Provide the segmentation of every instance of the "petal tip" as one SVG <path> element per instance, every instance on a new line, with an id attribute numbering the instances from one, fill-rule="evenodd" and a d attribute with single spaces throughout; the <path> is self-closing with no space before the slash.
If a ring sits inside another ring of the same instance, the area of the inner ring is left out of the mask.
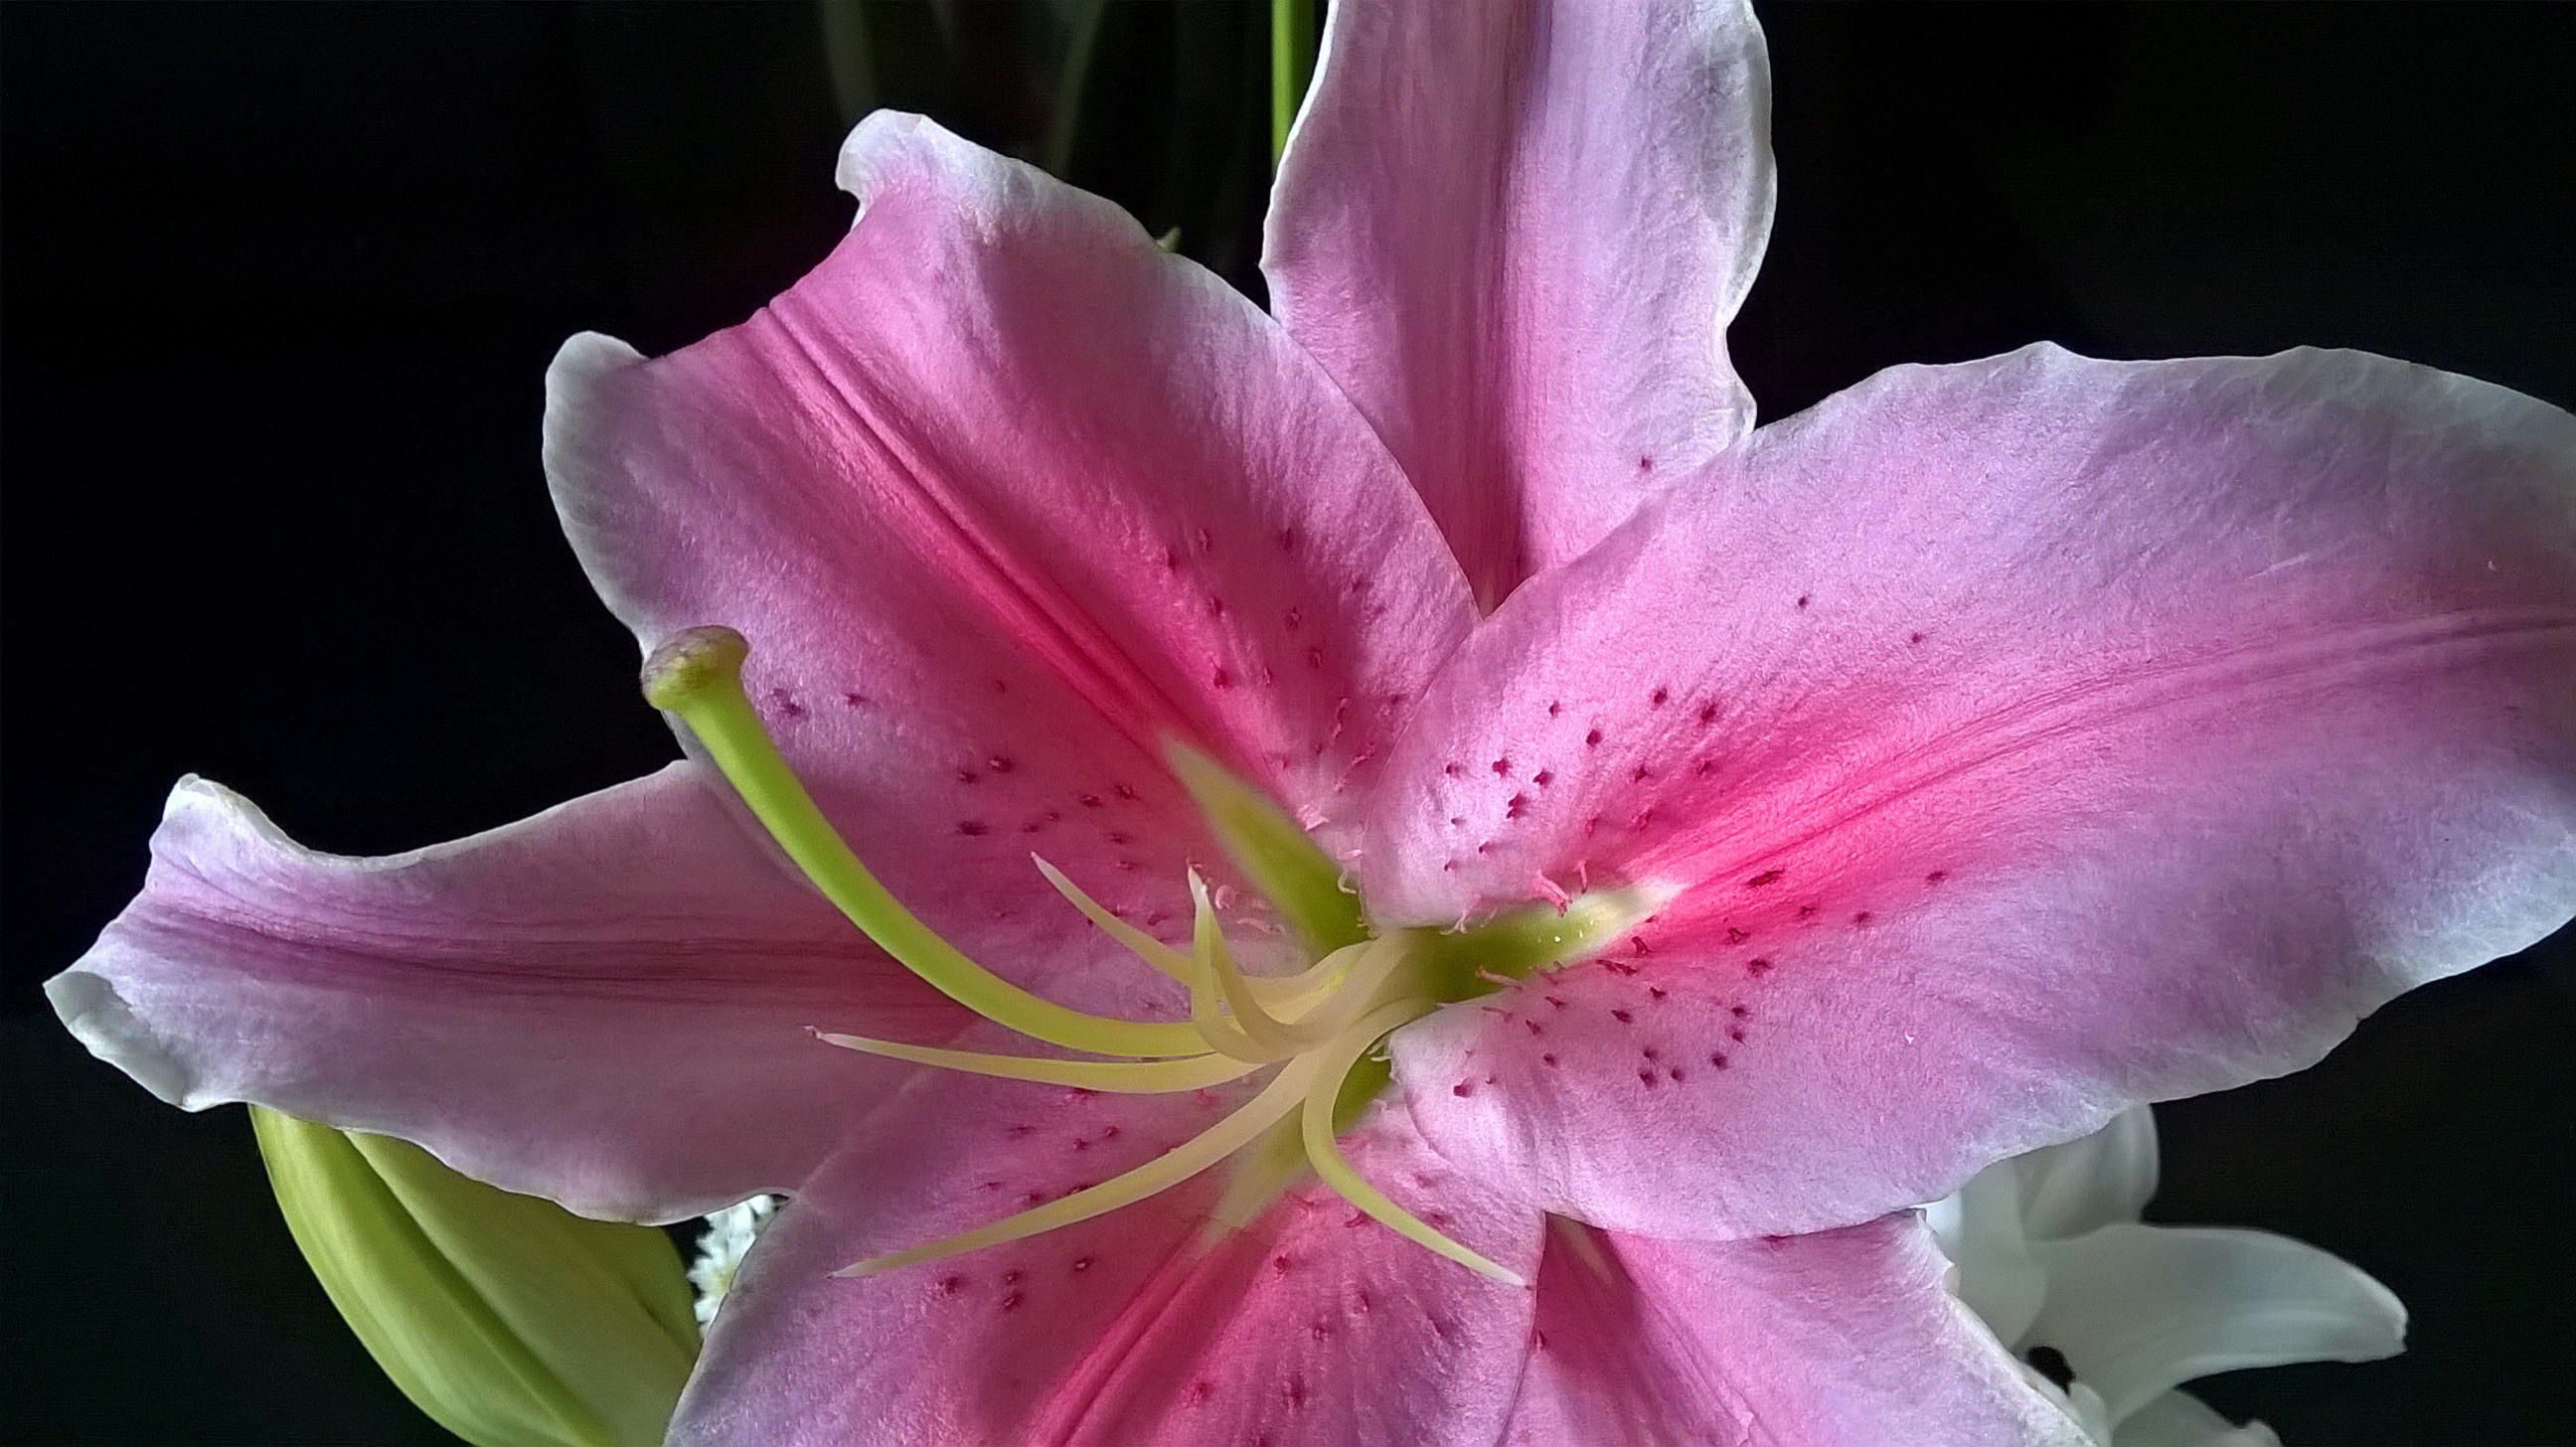
<path id="1" fill-rule="evenodd" d="M 106 978 L 75 968 L 48 980 L 43 989 L 64 1025 L 94 1056 L 122 1070 L 165 1103 L 190 1109 L 193 1084 L 187 1071 L 170 1054 Z"/>

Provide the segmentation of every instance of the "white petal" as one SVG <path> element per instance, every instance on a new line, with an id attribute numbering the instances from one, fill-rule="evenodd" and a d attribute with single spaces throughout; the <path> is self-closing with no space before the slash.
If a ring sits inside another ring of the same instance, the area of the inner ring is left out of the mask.
<path id="1" fill-rule="evenodd" d="M 2044 1148 L 2019 1158 L 2024 1230 L 2035 1240 L 2075 1237 L 2108 1224 L 2136 1221 L 2158 1185 L 2158 1144 L 2151 1108 L 2141 1104 L 2116 1117 L 2101 1130 L 2066 1144 Z"/>
<path id="2" fill-rule="evenodd" d="M 1957 1269 L 1953 1290 L 2008 1347 L 2018 1348 L 2047 1295 L 2048 1284 L 2024 1237 L 2016 1161 L 2006 1160 L 1979 1172 L 1958 1193 L 1926 1209 L 1927 1221 Z"/>
<path id="3" fill-rule="evenodd" d="M 2275 1234 L 2240 1230 L 2112 1225 L 2070 1241 L 2033 1243 L 2032 1252 L 2049 1279 L 2049 1299 L 2029 1331 L 2029 1340 L 2061 1350 L 2077 1377 L 2101 1393 L 2117 1423 L 2181 1382 L 2228 1370 L 2309 1361 L 2360 1361 L 2401 1351 L 2406 1310 L 2393 1294 L 2365 1273 L 2322 1250 Z"/>
<path id="4" fill-rule="evenodd" d="M 2282 1447 L 2279 1437 L 2258 1420 L 2237 1426 L 2186 1392 L 2169 1391 L 2153 1399 L 2118 1427 L 2110 1447 Z"/>

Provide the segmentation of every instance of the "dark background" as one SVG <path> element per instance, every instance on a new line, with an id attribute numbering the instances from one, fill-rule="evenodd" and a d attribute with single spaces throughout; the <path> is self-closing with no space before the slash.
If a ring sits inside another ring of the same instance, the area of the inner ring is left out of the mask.
<path id="1" fill-rule="evenodd" d="M 240 1111 L 182 1116 L 83 1054 L 56 1026 L 36 985 L 78 954 L 137 884 L 163 792 L 189 769 L 240 787 L 318 848 L 380 852 L 471 832 L 654 767 L 672 745 L 633 691 L 633 645 L 592 600 L 555 531 L 536 455 L 542 367 L 566 333 L 597 327 L 659 352 L 741 318 L 825 253 L 850 209 L 829 180 L 844 123 L 873 102 L 928 110 L 972 137 L 1056 164 L 1249 288 L 1267 159 L 1263 18 L 1232 4 L 1111 6 L 1081 86 L 1057 80 L 1080 44 L 1037 5 L 51 6 L 0 9 L 0 300 L 6 683 L 6 1293 L 0 1433 L 24 1442 L 434 1442 L 334 1316 L 274 1215 Z M 2044 336 L 2099 355 L 2257 353 L 2304 341 L 2372 348 L 2576 402 L 2574 10 L 2561 6 L 1770 9 L 1782 199 L 1769 264 L 1732 338 L 1737 362 L 1774 418 L 1895 361 L 1967 359 Z M 2375 1271 L 2414 1308 L 2413 1348 L 2392 1363 L 2283 1369 L 2205 1383 L 2223 1410 L 2266 1417 L 2294 1443 L 2533 1443 L 2576 1438 L 2568 1145 L 2576 1108 L 2576 951 L 2565 934 L 2531 953 L 2399 1001 L 2317 1071 L 2168 1109 L 2164 1220 L 2264 1225 L 2319 1243 Z"/>

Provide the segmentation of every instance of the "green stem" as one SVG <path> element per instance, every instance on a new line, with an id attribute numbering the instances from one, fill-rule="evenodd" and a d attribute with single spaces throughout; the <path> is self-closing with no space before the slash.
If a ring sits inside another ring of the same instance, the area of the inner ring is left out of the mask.
<path id="1" fill-rule="evenodd" d="M 1317 47 L 1314 0 L 1271 0 L 1271 58 L 1272 144 L 1274 163 L 1283 155 L 1291 128 L 1311 78 Z"/>

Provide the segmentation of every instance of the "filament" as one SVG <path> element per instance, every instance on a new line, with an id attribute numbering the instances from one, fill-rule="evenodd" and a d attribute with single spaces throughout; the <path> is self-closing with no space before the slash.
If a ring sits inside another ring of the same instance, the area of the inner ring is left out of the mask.
<path id="1" fill-rule="evenodd" d="M 1211 1087 L 1249 1074 L 1259 1066 L 1217 1054 L 1153 1061 L 1087 1061 L 951 1050 L 844 1034 L 820 1033 L 819 1038 L 829 1044 L 877 1056 L 996 1078 L 1078 1087 L 1112 1093 L 1147 1094 L 1183 1092 Z"/>
<path id="2" fill-rule="evenodd" d="M 952 1236 L 845 1267 L 835 1274 L 846 1277 L 865 1276 L 1024 1238 L 1084 1221 L 1146 1198 L 1185 1181 L 1225 1159 L 1295 1111 L 1319 1071 L 1319 1061 L 1305 1057 L 1286 1064 L 1252 1099 L 1191 1140 L 1127 1172 L 1059 1199 Z"/>
<path id="3" fill-rule="evenodd" d="M 1303 1102 L 1301 1125 L 1305 1156 L 1321 1180 L 1358 1209 L 1416 1243 L 1506 1285 L 1527 1286 L 1526 1279 L 1433 1228 L 1390 1199 L 1357 1172 L 1338 1146 L 1334 1118 L 1343 1083 L 1362 1056 L 1386 1033 L 1437 1008 L 1433 1001 L 1418 998 L 1391 1002 L 1364 1015 L 1315 1056 L 1317 1069 Z"/>

